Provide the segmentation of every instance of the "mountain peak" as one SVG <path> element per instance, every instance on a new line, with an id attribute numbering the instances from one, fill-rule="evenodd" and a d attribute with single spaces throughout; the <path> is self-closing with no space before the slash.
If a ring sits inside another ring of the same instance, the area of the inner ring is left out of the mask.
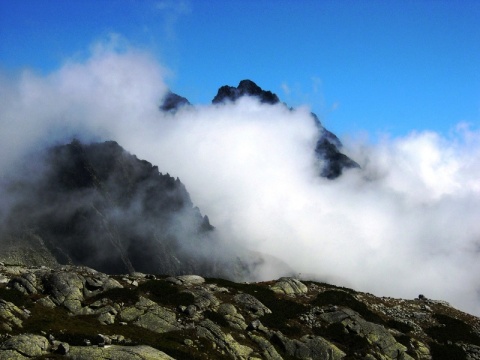
<path id="1" fill-rule="evenodd" d="M 270 91 L 266 91 L 261 88 L 254 82 L 250 80 L 246 79 L 241 81 L 237 87 L 233 87 L 227 85 L 220 87 L 217 94 L 212 101 L 213 104 L 221 103 L 227 101 L 234 101 L 243 96 L 253 96 L 259 98 L 260 102 L 270 104 L 275 104 L 280 101 L 277 95 Z"/>
<path id="2" fill-rule="evenodd" d="M 184 97 L 172 92 L 168 92 L 164 97 L 160 106 L 160 110 L 165 111 L 174 111 L 178 109 L 183 106 L 190 105 L 190 102 Z"/>

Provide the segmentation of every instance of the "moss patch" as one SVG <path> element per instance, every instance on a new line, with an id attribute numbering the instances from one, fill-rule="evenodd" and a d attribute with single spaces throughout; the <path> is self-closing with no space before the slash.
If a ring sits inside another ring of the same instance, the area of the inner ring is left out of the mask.
<path id="1" fill-rule="evenodd" d="M 8 289 L 4 287 L 0 287 L 0 299 L 10 302 L 14 304 L 19 307 L 26 306 L 30 306 L 32 303 L 31 299 L 27 296 L 21 292 L 15 289 Z"/>
<path id="2" fill-rule="evenodd" d="M 467 357 L 464 351 L 459 346 L 451 344 L 446 344 L 430 343 L 430 349 L 432 357 L 432 360 L 466 360 Z"/>
<path id="3" fill-rule="evenodd" d="M 168 282 L 161 280 L 149 280 L 138 285 L 138 291 L 146 296 L 153 301 L 163 305 L 173 305 L 173 306 L 193 304 L 195 299 L 193 295 L 189 293 L 182 292 L 174 285 Z"/>

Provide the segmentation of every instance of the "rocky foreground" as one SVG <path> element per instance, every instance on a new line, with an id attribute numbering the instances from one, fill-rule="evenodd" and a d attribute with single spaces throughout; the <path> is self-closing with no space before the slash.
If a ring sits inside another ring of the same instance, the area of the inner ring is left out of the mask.
<path id="1" fill-rule="evenodd" d="M 321 283 L 285 278 L 269 282 L 245 284 L 218 279 L 209 279 L 194 275 L 167 277 L 141 274 L 110 276 L 86 267 L 63 266 L 53 269 L 45 267 L 31 268 L 0 263 L 0 359 L 209 359 L 480 359 L 480 319 L 457 310 L 442 301 L 434 301 L 422 296 L 413 300 L 382 298 L 348 289 Z"/>

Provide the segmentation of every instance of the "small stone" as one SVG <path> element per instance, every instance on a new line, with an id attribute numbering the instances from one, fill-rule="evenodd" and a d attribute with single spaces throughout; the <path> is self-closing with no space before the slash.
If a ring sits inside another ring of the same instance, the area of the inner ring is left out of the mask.
<path id="1" fill-rule="evenodd" d="M 192 317 L 196 314 L 197 310 L 195 305 L 189 305 L 186 310 L 185 313 L 188 315 L 186 316 Z"/>
<path id="2" fill-rule="evenodd" d="M 190 338 L 189 340 L 188 338 L 184 340 L 184 344 L 188 346 L 193 346 L 194 344 L 194 343 Z"/>
<path id="3" fill-rule="evenodd" d="M 63 342 L 58 345 L 56 352 L 57 353 L 61 355 L 65 355 L 69 353 L 70 347 L 68 343 L 65 343 Z"/>
<path id="4" fill-rule="evenodd" d="M 112 314 L 108 312 L 106 312 L 99 315 L 98 319 L 101 324 L 108 325 L 114 324 L 115 320 L 115 316 Z"/>
<path id="5" fill-rule="evenodd" d="M 101 346 L 110 345 L 112 341 L 111 342 L 111 338 L 105 335 L 101 334 L 97 334 L 94 340 L 99 346 Z"/>

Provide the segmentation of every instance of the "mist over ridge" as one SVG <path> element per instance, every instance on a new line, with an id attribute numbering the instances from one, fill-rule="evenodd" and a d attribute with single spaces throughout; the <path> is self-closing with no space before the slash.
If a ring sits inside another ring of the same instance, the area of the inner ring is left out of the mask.
<path id="1" fill-rule="evenodd" d="M 161 171 L 182 179 L 193 201 L 209 218 L 225 245 L 240 244 L 252 250 L 275 256 L 288 264 L 303 277 L 320 279 L 378 294 L 411 298 L 423 293 L 429 297 L 443 299 L 472 313 L 480 314 L 480 265 L 479 258 L 480 226 L 477 218 L 480 201 L 480 134 L 462 123 L 449 139 L 432 132 L 413 133 L 403 138 L 385 139 L 377 144 L 344 141 L 343 152 L 360 165 L 345 172 L 334 181 L 318 176 L 321 165 L 314 151 L 319 131 L 308 107 L 290 109 L 282 103 L 263 103 L 254 97 L 245 96 L 220 104 L 183 106 L 174 112 L 159 112 L 160 101 L 169 92 L 164 80 L 165 71 L 150 55 L 134 50 L 119 53 L 100 46 L 85 62 L 67 62 L 60 70 L 45 76 L 25 72 L 15 78 L 3 77 L 0 86 L 0 177 L 11 176 L 24 156 L 45 147 L 68 142 L 75 136 L 83 142 L 113 140 L 133 154 L 158 166 Z M 267 279 L 282 276 L 271 267 L 267 270 L 258 269 L 258 278 Z"/>

